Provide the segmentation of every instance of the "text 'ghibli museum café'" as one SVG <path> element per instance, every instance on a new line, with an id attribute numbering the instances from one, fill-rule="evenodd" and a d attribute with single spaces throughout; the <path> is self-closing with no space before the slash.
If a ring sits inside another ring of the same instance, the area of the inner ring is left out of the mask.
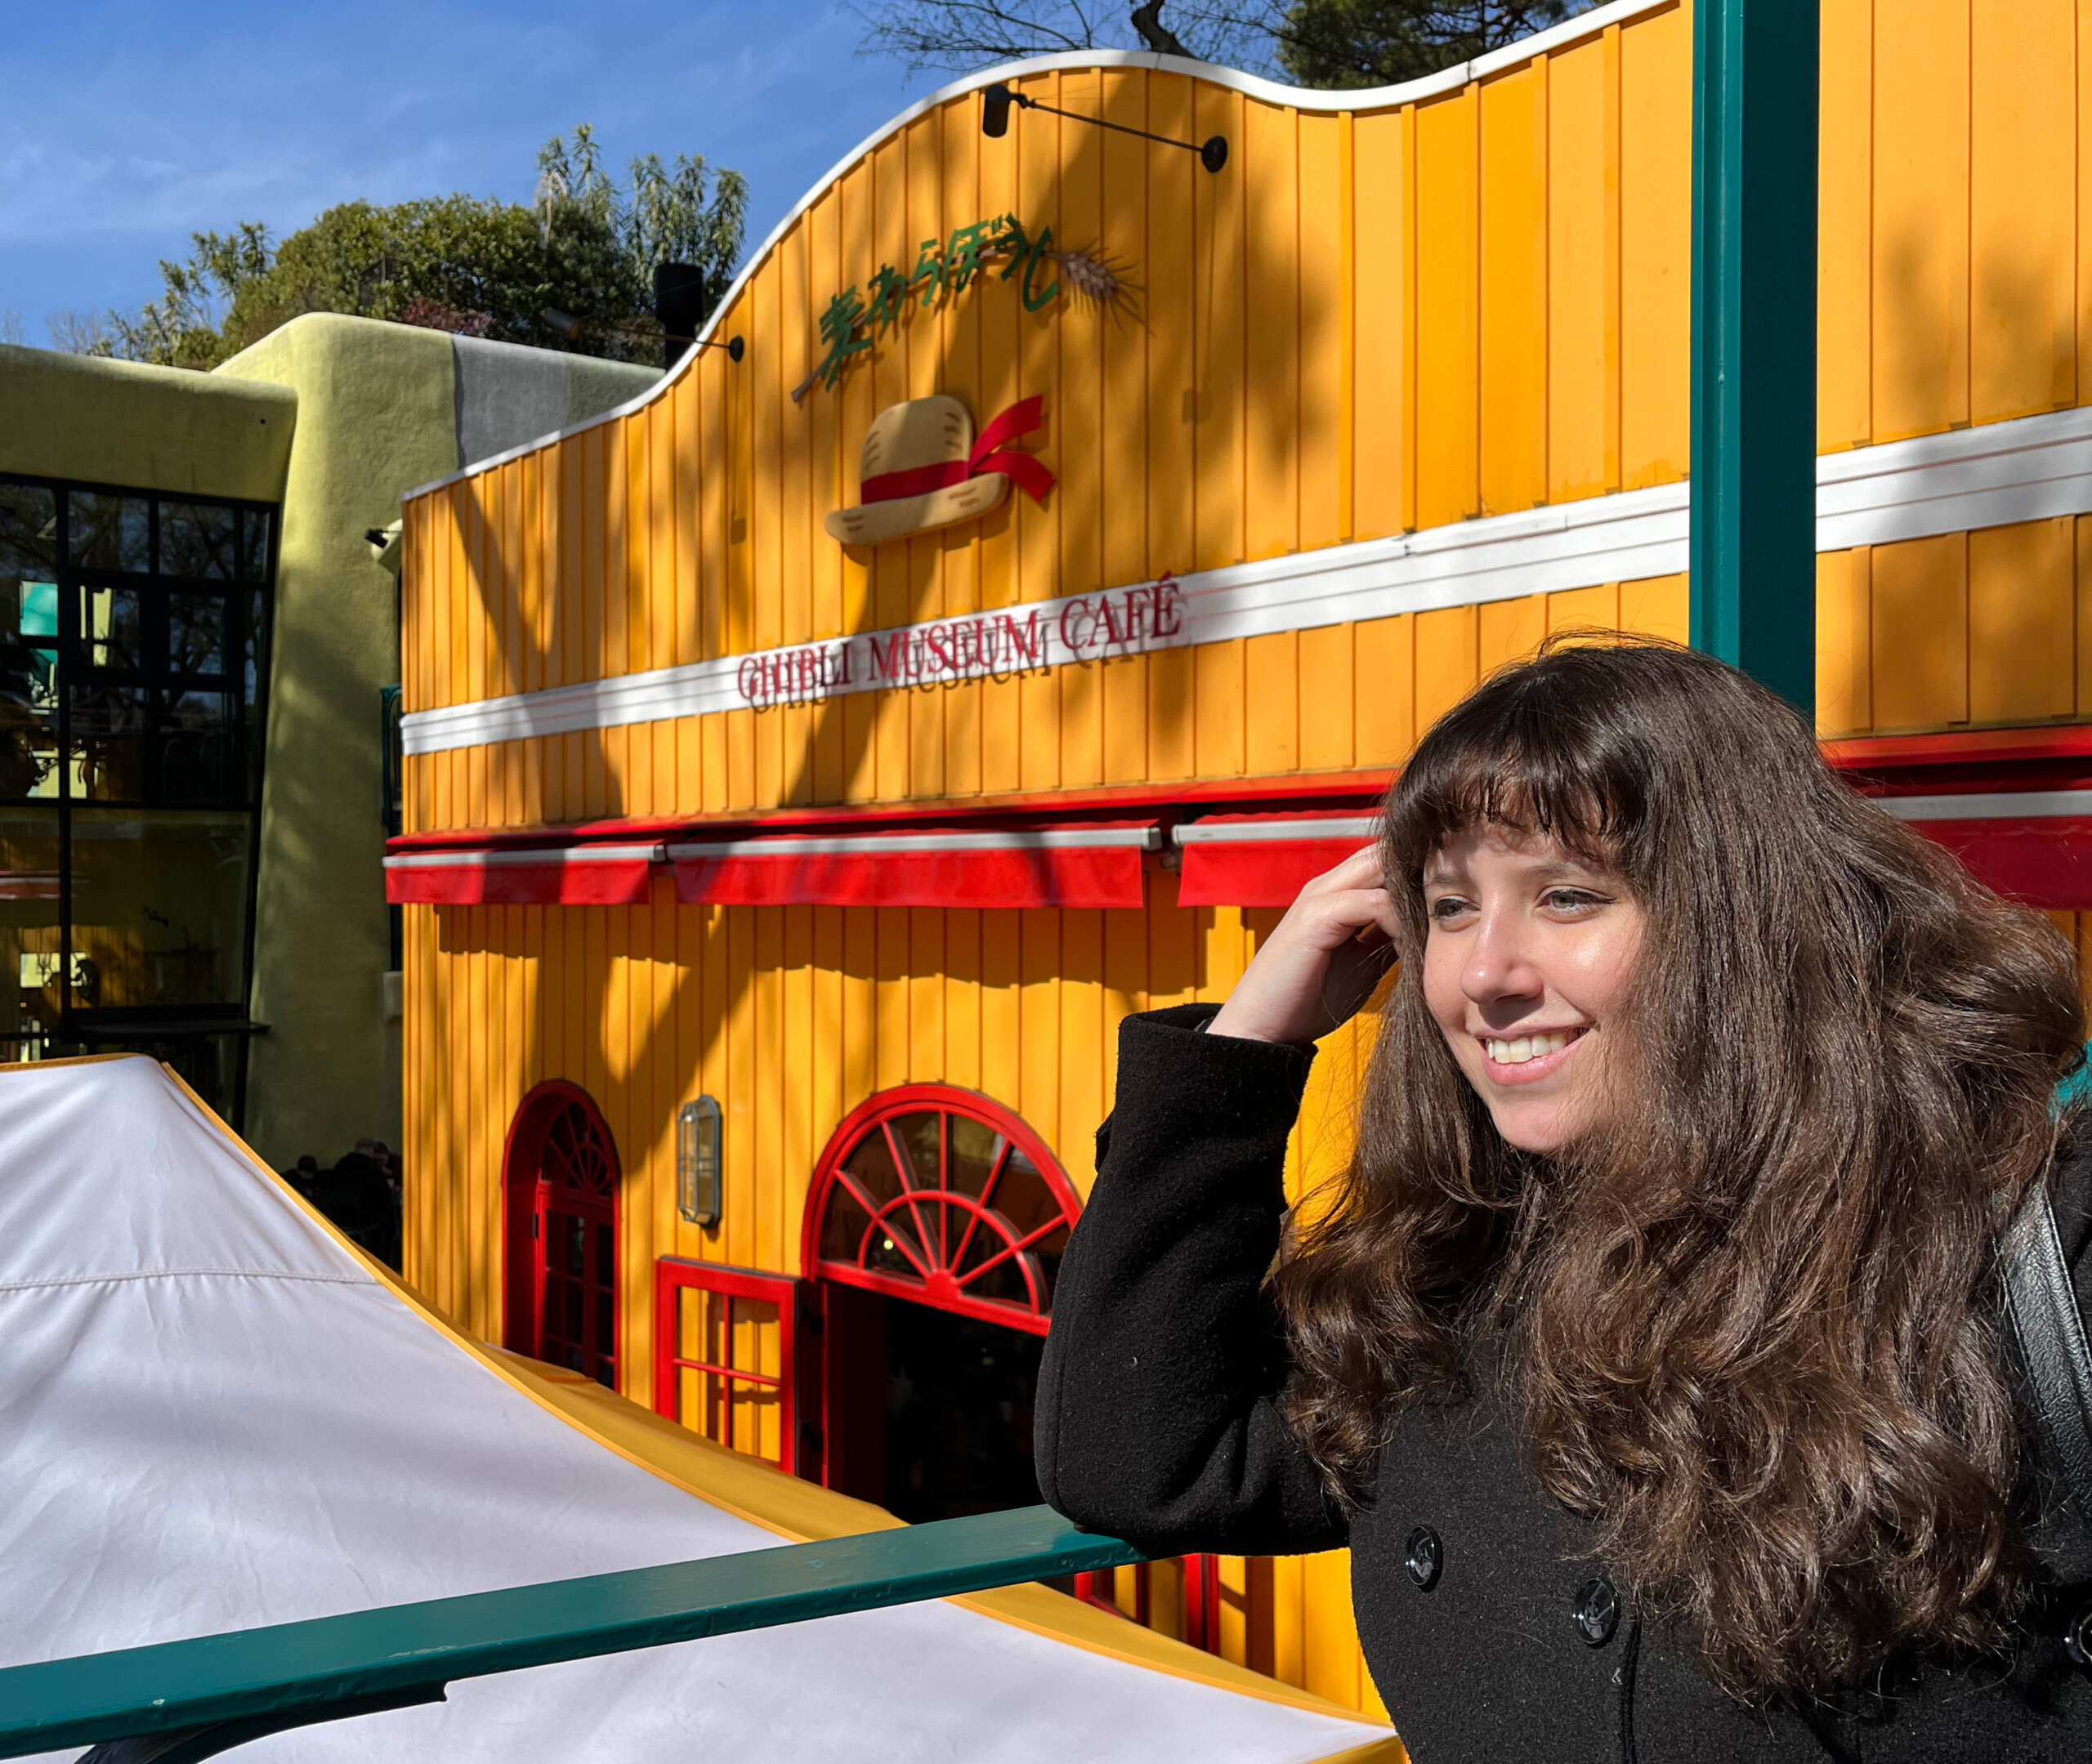
<path id="1" fill-rule="evenodd" d="M 1368 838 L 1375 800 L 1420 731 L 1486 672 L 1562 626 L 1684 635 L 1692 18 L 1682 6 L 1625 0 L 1462 69 L 1384 92 L 1307 93 L 1182 60 L 1085 53 L 962 82 L 916 106 L 843 162 L 763 245 L 681 367 L 621 409 L 422 488 L 404 507 L 405 829 L 386 860 L 388 898 L 405 907 L 406 1275 L 472 1330 L 593 1375 L 720 1440 L 919 1520 L 1031 1501 L 1030 1387 L 1127 1012 L 1224 993 L 1303 881 Z M 2076 9 L 2056 0 L 1823 0 L 1817 712 L 1838 763 L 1996 883 L 2063 915 L 2092 907 L 2092 190 Z M 1157 1627 L 1354 1707 L 1376 1707 L 1352 1636 L 1346 1565 L 1333 1558 L 1165 1564 L 1086 1589 Z M 1294 1151 L 1299 1186 L 1342 1159 L 1360 1049 L 1348 1034 L 1326 1047 Z"/>

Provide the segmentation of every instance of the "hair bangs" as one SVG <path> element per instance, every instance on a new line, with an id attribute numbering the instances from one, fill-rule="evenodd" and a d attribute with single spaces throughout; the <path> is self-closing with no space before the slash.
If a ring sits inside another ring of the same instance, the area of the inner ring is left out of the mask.
<path id="1" fill-rule="evenodd" d="M 1607 725 L 1603 706 L 1526 671 L 1491 682 L 1434 727 L 1415 752 L 1391 792 L 1388 808 L 1388 873 L 1417 878 L 1433 853 L 1473 828 L 1495 825 L 1522 835 L 1549 837 L 1584 860 L 1629 874 L 1636 839 L 1646 820 L 1647 761 Z"/>

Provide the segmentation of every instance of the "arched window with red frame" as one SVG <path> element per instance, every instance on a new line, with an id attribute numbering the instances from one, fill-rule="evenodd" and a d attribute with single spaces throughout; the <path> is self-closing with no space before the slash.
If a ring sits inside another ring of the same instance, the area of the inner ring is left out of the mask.
<path id="1" fill-rule="evenodd" d="M 1080 1207 L 1079 1198 L 1050 1151 L 1020 1119 L 984 1096 L 946 1085 L 922 1084 L 888 1091 L 866 1101 L 838 1127 L 816 1173 L 807 1211 L 802 1263 L 808 1274 L 1038 1334 L 1047 1330 L 1058 1265 Z"/>
<path id="2" fill-rule="evenodd" d="M 523 1100 L 511 1125 L 503 1163 L 506 1227 L 505 1342 L 515 1351 L 580 1372 L 614 1389 L 617 1383 L 619 1161 L 614 1139 L 595 1102 L 579 1087 L 561 1079 L 536 1086 Z"/>

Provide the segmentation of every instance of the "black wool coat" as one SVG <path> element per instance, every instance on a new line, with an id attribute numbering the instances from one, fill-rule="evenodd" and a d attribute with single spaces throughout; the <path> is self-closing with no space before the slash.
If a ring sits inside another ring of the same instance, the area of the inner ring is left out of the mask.
<path id="1" fill-rule="evenodd" d="M 1276 1406 L 1287 1356 L 1261 1287 L 1280 1239 L 1282 1161 L 1313 1051 L 1196 1033 L 1214 1007 L 1187 1007 L 1129 1019 L 1122 1027 L 1115 1112 L 1099 1135 L 1097 1183 L 1060 1270 L 1037 1406 L 1037 1465 L 1044 1498 L 1080 1525 L 1131 1539 L 1156 1553 L 1285 1554 L 1350 1546 L 1357 1625 L 1373 1677 L 1417 1764 L 1589 1764 L 1684 1760 L 2092 1764 L 2092 1677 L 2072 1663 L 2061 1637 L 2092 1586 L 2056 1587 L 2032 1614 L 2010 1664 L 1906 1672 L 1809 1709 L 1748 1710 L 1723 1698 L 1699 1672 L 1682 1637 L 1638 1616 L 1601 1576 L 1586 1526 L 1544 1494 L 1523 1460 L 1516 1415 L 1500 1390 L 1406 1411 L 1385 1445 L 1373 1500 L 1350 1523 L 1330 1502 Z M 2067 1159 L 2054 1184 L 2058 1221 L 2081 1302 L 2092 1309 L 2092 1155 Z"/>

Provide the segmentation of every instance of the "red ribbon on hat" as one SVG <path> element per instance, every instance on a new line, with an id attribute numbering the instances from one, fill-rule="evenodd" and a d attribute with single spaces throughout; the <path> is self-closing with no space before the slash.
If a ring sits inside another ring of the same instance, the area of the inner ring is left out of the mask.
<path id="1" fill-rule="evenodd" d="M 1040 504 L 1056 480 L 1039 459 L 1006 444 L 1041 427 L 1043 397 L 1036 395 L 1008 408 L 986 426 L 965 459 L 946 461 L 873 476 L 862 480 L 860 496 L 863 505 L 928 494 L 986 475 L 1005 476 Z"/>

